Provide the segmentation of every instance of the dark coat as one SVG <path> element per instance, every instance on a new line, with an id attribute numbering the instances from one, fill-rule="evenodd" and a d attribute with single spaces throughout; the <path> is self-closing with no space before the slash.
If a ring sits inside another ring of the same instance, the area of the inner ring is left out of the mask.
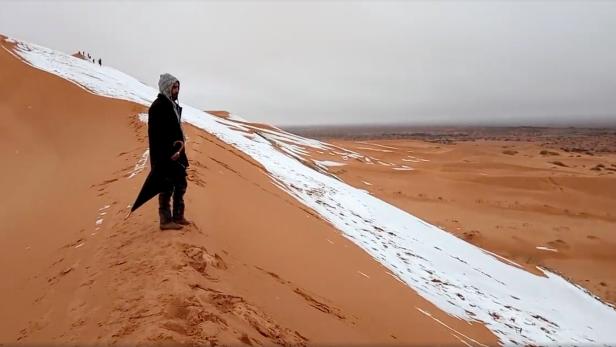
<path id="1" fill-rule="evenodd" d="M 162 94 L 158 94 L 157 98 L 150 107 L 148 113 L 148 131 L 151 165 L 153 170 L 162 169 L 162 171 L 167 173 L 183 171 L 189 166 L 188 160 L 184 149 L 183 148 L 177 161 L 172 161 L 171 156 L 177 151 L 178 147 L 173 147 L 174 141 L 185 141 L 181 126 L 180 126 L 182 108 Z M 180 117 L 179 122 L 173 109 L 176 106 Z"/>

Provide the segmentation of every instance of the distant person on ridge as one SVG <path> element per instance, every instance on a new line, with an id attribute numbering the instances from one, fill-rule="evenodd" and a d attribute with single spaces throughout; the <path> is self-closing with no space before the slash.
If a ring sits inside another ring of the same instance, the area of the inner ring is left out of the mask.
<path id="1" fill-rule="evenodd" d="M 102 66 L 102 61 L 100 57 L 98 60 L 99 66 Z"/>
<path id="2" fill-rule="evenodd" d="M 181 117 L 182 109 L 177 102 L 180 86 L 180 81 L 169 73 L 160 75 L 158 97 L 151 105 L 148 112 L 148 132 L 152 172 L 157 169 L 164 177 L 167 188 L 159 194 L 160 230 L 173 229 L 181 229 L 183 225 L 191 224 L 184 216 L 185 207 L 183 197 L 187 188 L 186 170 L 189 165 L 184 146 L 185 140 L 181 126 Z M 173 214 L 170 208 L 170 202 L 173 195 Z"/>

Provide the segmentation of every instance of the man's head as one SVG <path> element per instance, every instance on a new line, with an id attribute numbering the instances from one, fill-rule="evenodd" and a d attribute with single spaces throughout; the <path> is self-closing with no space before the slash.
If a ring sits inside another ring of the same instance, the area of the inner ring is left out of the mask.
<path id="1" fill-rule="evenodd" d="M 171 74 L 167 73 L 160 75 L 159 83 L 159 89 L 160 93 L 166 96 L 170 99 L 174 101 L 178 99 L 180 84 L 179 80 Z"/>
<path id="2" fill-rule="evenodd" d="M 175 81 L 171 88 L 171 98 L 174 102 L 175 101 L 178 99 L 178 96 L 180 88 L 180 83 L 179 81 Z"/>

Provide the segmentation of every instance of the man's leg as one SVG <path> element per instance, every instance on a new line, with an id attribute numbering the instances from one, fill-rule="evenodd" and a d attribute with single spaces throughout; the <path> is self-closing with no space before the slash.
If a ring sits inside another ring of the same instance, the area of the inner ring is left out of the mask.
<path id="1" fill-rule="evenodd" d="M 159 205 L 160 227 L 161 230 L 174 229 L 180 229 L 183 227 L 178 224 L 173 222 L 173 220 L 170 206 L 171 198 L 173 193 L 173 189 L 169 190 L 159 193 Z"/>
<path id="2" fill-rule="evenodd" d="M 184 199 L 184 195 L 187 189 L 187 180 L 186 175 L 181 175 L 183 176 L 178 177 L 174 185 L 173 202 L 173 219 L 176 223 L 184 225 L 190 224 L 190 222 L 184 218 L 184 212 L 185 208 Z"/>

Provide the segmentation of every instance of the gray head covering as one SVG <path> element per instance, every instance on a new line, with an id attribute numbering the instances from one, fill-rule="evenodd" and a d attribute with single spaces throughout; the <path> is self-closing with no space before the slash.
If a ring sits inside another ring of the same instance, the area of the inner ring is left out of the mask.
<path id="1" fill-rule="evenodd" d="M 171 88 L 172 86 L 178 79 L 172 75 L 168 73 L 160 74 L 160 78 L 158 84 L 160 93 L 166 96 L 170 99 L 171 99 Z"/>

